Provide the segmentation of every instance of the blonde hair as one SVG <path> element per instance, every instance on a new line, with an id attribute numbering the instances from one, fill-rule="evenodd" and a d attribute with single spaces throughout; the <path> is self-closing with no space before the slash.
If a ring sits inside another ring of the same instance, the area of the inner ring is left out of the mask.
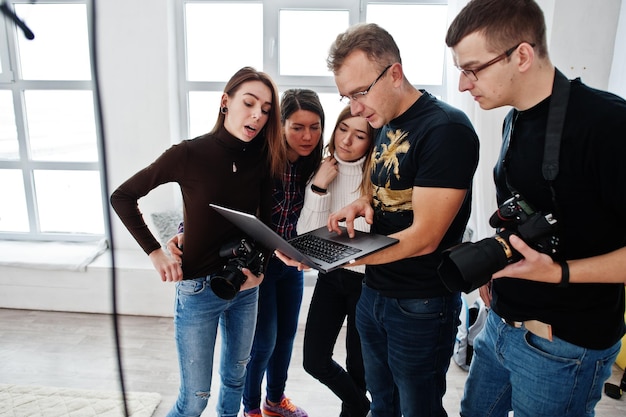
<path id="1" fill-rule="evenodd" d="M 374 23 L 360 23 L 350 27 L 343 33 L 339 34 L 333 44 L 331 45 L 327 62 L 328 69 L 335 73 L 340 69 L 348 55 L 357 50 L 363 51 L 371 61 L 375 62 L 379 65 L 381 70 L 388 65 L 402 62 L 399 49 L 394 39 L 386 30 Z"/>

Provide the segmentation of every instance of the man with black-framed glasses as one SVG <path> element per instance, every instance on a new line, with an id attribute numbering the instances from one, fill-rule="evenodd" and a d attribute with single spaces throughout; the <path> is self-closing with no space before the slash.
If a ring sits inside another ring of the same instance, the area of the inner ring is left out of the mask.
<path id="1" fill-rule="evenodd" d="M 353 219 L 363 215 L 373 231 L 400 239 L 397 245 L 360 259 L 355 264 L 367 264 L 362 292 L 357 306 L 356 321 L 362 345 L 367 388 L 371 395 L 371 417 L 432 417 L 447 416 L 441 402 L 447 386 L 445 380 L 453 349 L 461 305 L 460 294 L 448 291 L 439 280 L 436 270 L 443 249 L 461 242 L 470 212 L 472 180 L 478 161 L 478 139 L 472 126 L 465 114 L 440 101 L 424 90 L 417 90 L 405 77 L 398 48 L 391 34 L 375 24 L 358 24 L 339 35 L 331 48 L 328 61 L 342 100 L 350 104 L 352 115 L 363 117 L 378 131 L 371 161 L 372 192 L 330 216 L 328 227 L 337 230 L 339 223 L 345 221 L 348 231 L 353 232 Z"/>
<path id="2" fill-rule="evenodd" d="M 470 93 L 483 110 L 513 105 L 505 120 L 501 153 L 494 171 L 499 206 L 517 194 L 536 213 L 551 216 L 550 245 L 538 244 L 540 239 L 521 232 L 509 237 L 503 248 L 517 255 L 480 290 L 480 295 L 491 308 L 484 328 L 474 341 L 474 352 L 461 406 L 461 415 L 465 417 L 504 417 L 512 410 L 516 417 L 554 416 L 563 417 L 593 416 L 595 407 L 602 394 L 602 384 L 609 377 L 625 331 L 624 321 L 626 269 L 626 167 L 622 160 L 626 154 L 626 101 L 610 93 L 590 88 L 577 79 L 570 81 L 553 66 L 548 55 L 544 15 L 534 0 L 471 0 L 448 28 L 446 42 L 460 71 L 459 89 Z M 508 231 L 517 232 L 516 225 L 507 224 Z"/>
<path id="3" fill-rule="evenodd" d="M 461 72 L 464 75 L 473 82 L 479 81 L 477 74 L 481 71 L 509 57 L 521 44 L 521 42 L 508 49 L 504 52 L 485 63 L 477 66 L 472 69 L 459 67 L 458 68 Z M 533 44 L 529 44 L 533 47 L 536 46 Z"/>

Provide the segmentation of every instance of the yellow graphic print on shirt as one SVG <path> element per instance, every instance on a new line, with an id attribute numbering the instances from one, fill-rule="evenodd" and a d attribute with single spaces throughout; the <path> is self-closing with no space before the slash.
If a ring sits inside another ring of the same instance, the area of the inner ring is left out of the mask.
<path id="1" fill-rule="evenodd" d="M 406 141 L 408 134 L 400 130 L 386 132 L 389 143 L 382 143 L 377 146 L 372 156 L 372 168 L 374 176 L 378 178 L 374 183 L 373 198 L 374 207 L 384 211 L 394 212 L 405 210 L 412 210 L 412 195 L 413 187 L 399 190 L 392 188 L 400 178 L 399 169 L 401 155 L 406 154 L 410 147 L 410 142 Z"/>

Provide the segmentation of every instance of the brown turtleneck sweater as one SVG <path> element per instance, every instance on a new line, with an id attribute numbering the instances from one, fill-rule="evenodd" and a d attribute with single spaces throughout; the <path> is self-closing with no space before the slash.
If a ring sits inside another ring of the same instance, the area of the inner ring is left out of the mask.
<path id="1" fill-rule="evenodd" d="M 138 207 L 138 200 L 160 185 L 171 182 L 179 183 L 183 196 L 185 233 L 183 261 L 182 267 L 184 279 L 198 278 L 219 271 L 226 262 L 218 256 L 220 247 L 231 239 L 243 236 L 239 230 L 208 205 L 213 203 L 251 213 L 261 212 L 261 218 L 268 222 L 271 203 L 271 184 L 264 137 L 257 137 L 250 142 L 243 142 L 222 129 L 214 135 L 208 134 L 172 146 L 151 164 L 134 175 L 111 194 L 111 204 L 122 221 L 147 255 L 162 246 L 148 228 Z"/>

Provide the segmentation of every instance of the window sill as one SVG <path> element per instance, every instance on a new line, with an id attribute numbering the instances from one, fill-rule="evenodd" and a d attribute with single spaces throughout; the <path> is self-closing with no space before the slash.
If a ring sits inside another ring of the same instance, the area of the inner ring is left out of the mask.
<path id="1" fill-rule="evenodd" d="M 5 308 L 110 314 L 112 310 L 113 288 L 115 288 L 116 307 L 119 314 L 171 317 L 172 313 L 172 302 L 175 288 L 173 284 L 161 282 L 148 257 L 139 249 L 115 250 L 116 286 L 112 286 L 111 254 L 108 248 L 83 270 L 63 269 L 56 265 L 52 266 L 42 261 L 44 248 L 37 242 L 23 242 L 25 245 L 11 245 L 17 242 L 0 241 L 0 252 L 8 246 L 20 256 L 27 256 L 28 262 L 23 262 L 19 265 L 0 264 L 0 308 Z M 5 250 L 0 256 L 6 258 L 7 254 Z"/>
<path id="2" fill-rule="evenodd" d="M 79 271 L 86 271 L 89 264 L 105 252 L 108 248 L 108 243 L 105 239 L 95 242 L 83 242 L 79 243 L 61 242 L 12 241 L 6 240 L 0 241 L 0 267 L 16 267 L 33 269 Z"/>

